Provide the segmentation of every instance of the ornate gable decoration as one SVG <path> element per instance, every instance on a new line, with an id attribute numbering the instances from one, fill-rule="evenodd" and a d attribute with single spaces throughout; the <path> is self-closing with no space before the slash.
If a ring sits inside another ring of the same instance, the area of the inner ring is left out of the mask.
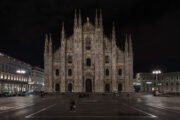
<path id="1" fill-rule="evenodd" d="M 91 25 L 93 24 L 89 22 L 89 18 L 87 16 L 87 21 L 83 26 L 83 31 L 86 32 L 94 32 L 94 28 L 95 29 L 93 25 Z"/>

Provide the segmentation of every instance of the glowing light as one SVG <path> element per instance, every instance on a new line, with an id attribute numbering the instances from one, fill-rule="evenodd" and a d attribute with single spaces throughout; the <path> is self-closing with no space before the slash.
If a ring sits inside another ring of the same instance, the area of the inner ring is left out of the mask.
<path id="1" fill-rule="evenodd" d="M 27 73 L 26 72 L 25 70 L 17 70 L 16 73 L 23 74 Z"/>
<path id="2" fill-rule="evenodd" d="M 0 56 L 3 56 L 2 52 L 1 54 L 0 52 Z"/>
<path id="3" fill-rule="evenodd" d="M 160 74 L 163 73 L 159 70 L 155 70 L 151 73 L 154 74 Z"/>
<path id="4" fill-rule="evenodd" d="M 146 84 L 152 84 L 152 82 L 146 82 Z"/>
<path id="5" fill-rule="evenodd" d="M 161 84 L 163 83 L 158 83 L 159 86 L 163 85 Z"/>
<path id="6" fill-rule="evenodd" d="M 1 79 L 3 79 L 3 74 L 1 74 Z"/>
<path id="7" fill-rule="evenodd" d="M 6 75 L 4 75 L 4 79 L 7 79 Z"/>
<path id="8" fill-rule="evenodd" d="M 156 90 L 154 89 L 156 88 L 152 87 L 152 91 Z"/>

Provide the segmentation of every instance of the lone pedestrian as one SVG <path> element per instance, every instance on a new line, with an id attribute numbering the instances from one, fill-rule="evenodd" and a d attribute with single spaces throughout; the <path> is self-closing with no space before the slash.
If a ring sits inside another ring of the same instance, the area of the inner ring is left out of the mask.
<path id="1" fill-rule="evenodd" d="M 45 97 L 44 96 L 44 95 L 43 91 L 40 92 L 41 98 Z"/>
<path id="2" fill-rule="evenodd" d="M 75 101 L 72 100 L 70 104 L 70 111 L 75 111 L 76 108 Z"/>

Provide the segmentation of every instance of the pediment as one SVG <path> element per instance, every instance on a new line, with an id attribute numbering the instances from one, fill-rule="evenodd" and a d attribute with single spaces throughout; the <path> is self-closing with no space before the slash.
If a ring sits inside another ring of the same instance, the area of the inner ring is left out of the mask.
<path id="1" fill-rule="evenodd" d="M 86 22 L 83 26 L 83 31 L 86 32 L 94 32 L 94 28 L 95 29 L 91 22 Z"/>

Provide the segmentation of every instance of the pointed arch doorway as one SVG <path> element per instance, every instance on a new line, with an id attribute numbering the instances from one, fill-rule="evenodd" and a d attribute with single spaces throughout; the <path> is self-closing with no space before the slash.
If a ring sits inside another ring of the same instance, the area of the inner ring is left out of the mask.
<path id="1" fill-rule="evenodd" d="M 86 91 L 87 93 L 91 93 L 92 91 L 92 80 L 90 79 L 86 79 Z"/>
<path id="2" fill-rule="evenodd" d="M 122 90 L 122 83 L 119 83 L 118 86 L 118 92 L 121 92 Z"/>
<path id="3" fill-rule="evenodd" d="M 72 92 L 73 91 L 72 87 L 73 89 L 72 83 L 69 83 L 68 86 L 68 92 Z"/>
<path id="4" fill-rule="evenodd" d="M 111 84 L 107 83 L 105 85 L 105 92 L 108 93 L 110 92 L 110 85 Z"/>
<path id="5" fill-rule="evenodd" d="M 55 90 L 56 92 L 60 92 L 60 86 L 57 82 L 57 84 L 55 84 Z"/>

